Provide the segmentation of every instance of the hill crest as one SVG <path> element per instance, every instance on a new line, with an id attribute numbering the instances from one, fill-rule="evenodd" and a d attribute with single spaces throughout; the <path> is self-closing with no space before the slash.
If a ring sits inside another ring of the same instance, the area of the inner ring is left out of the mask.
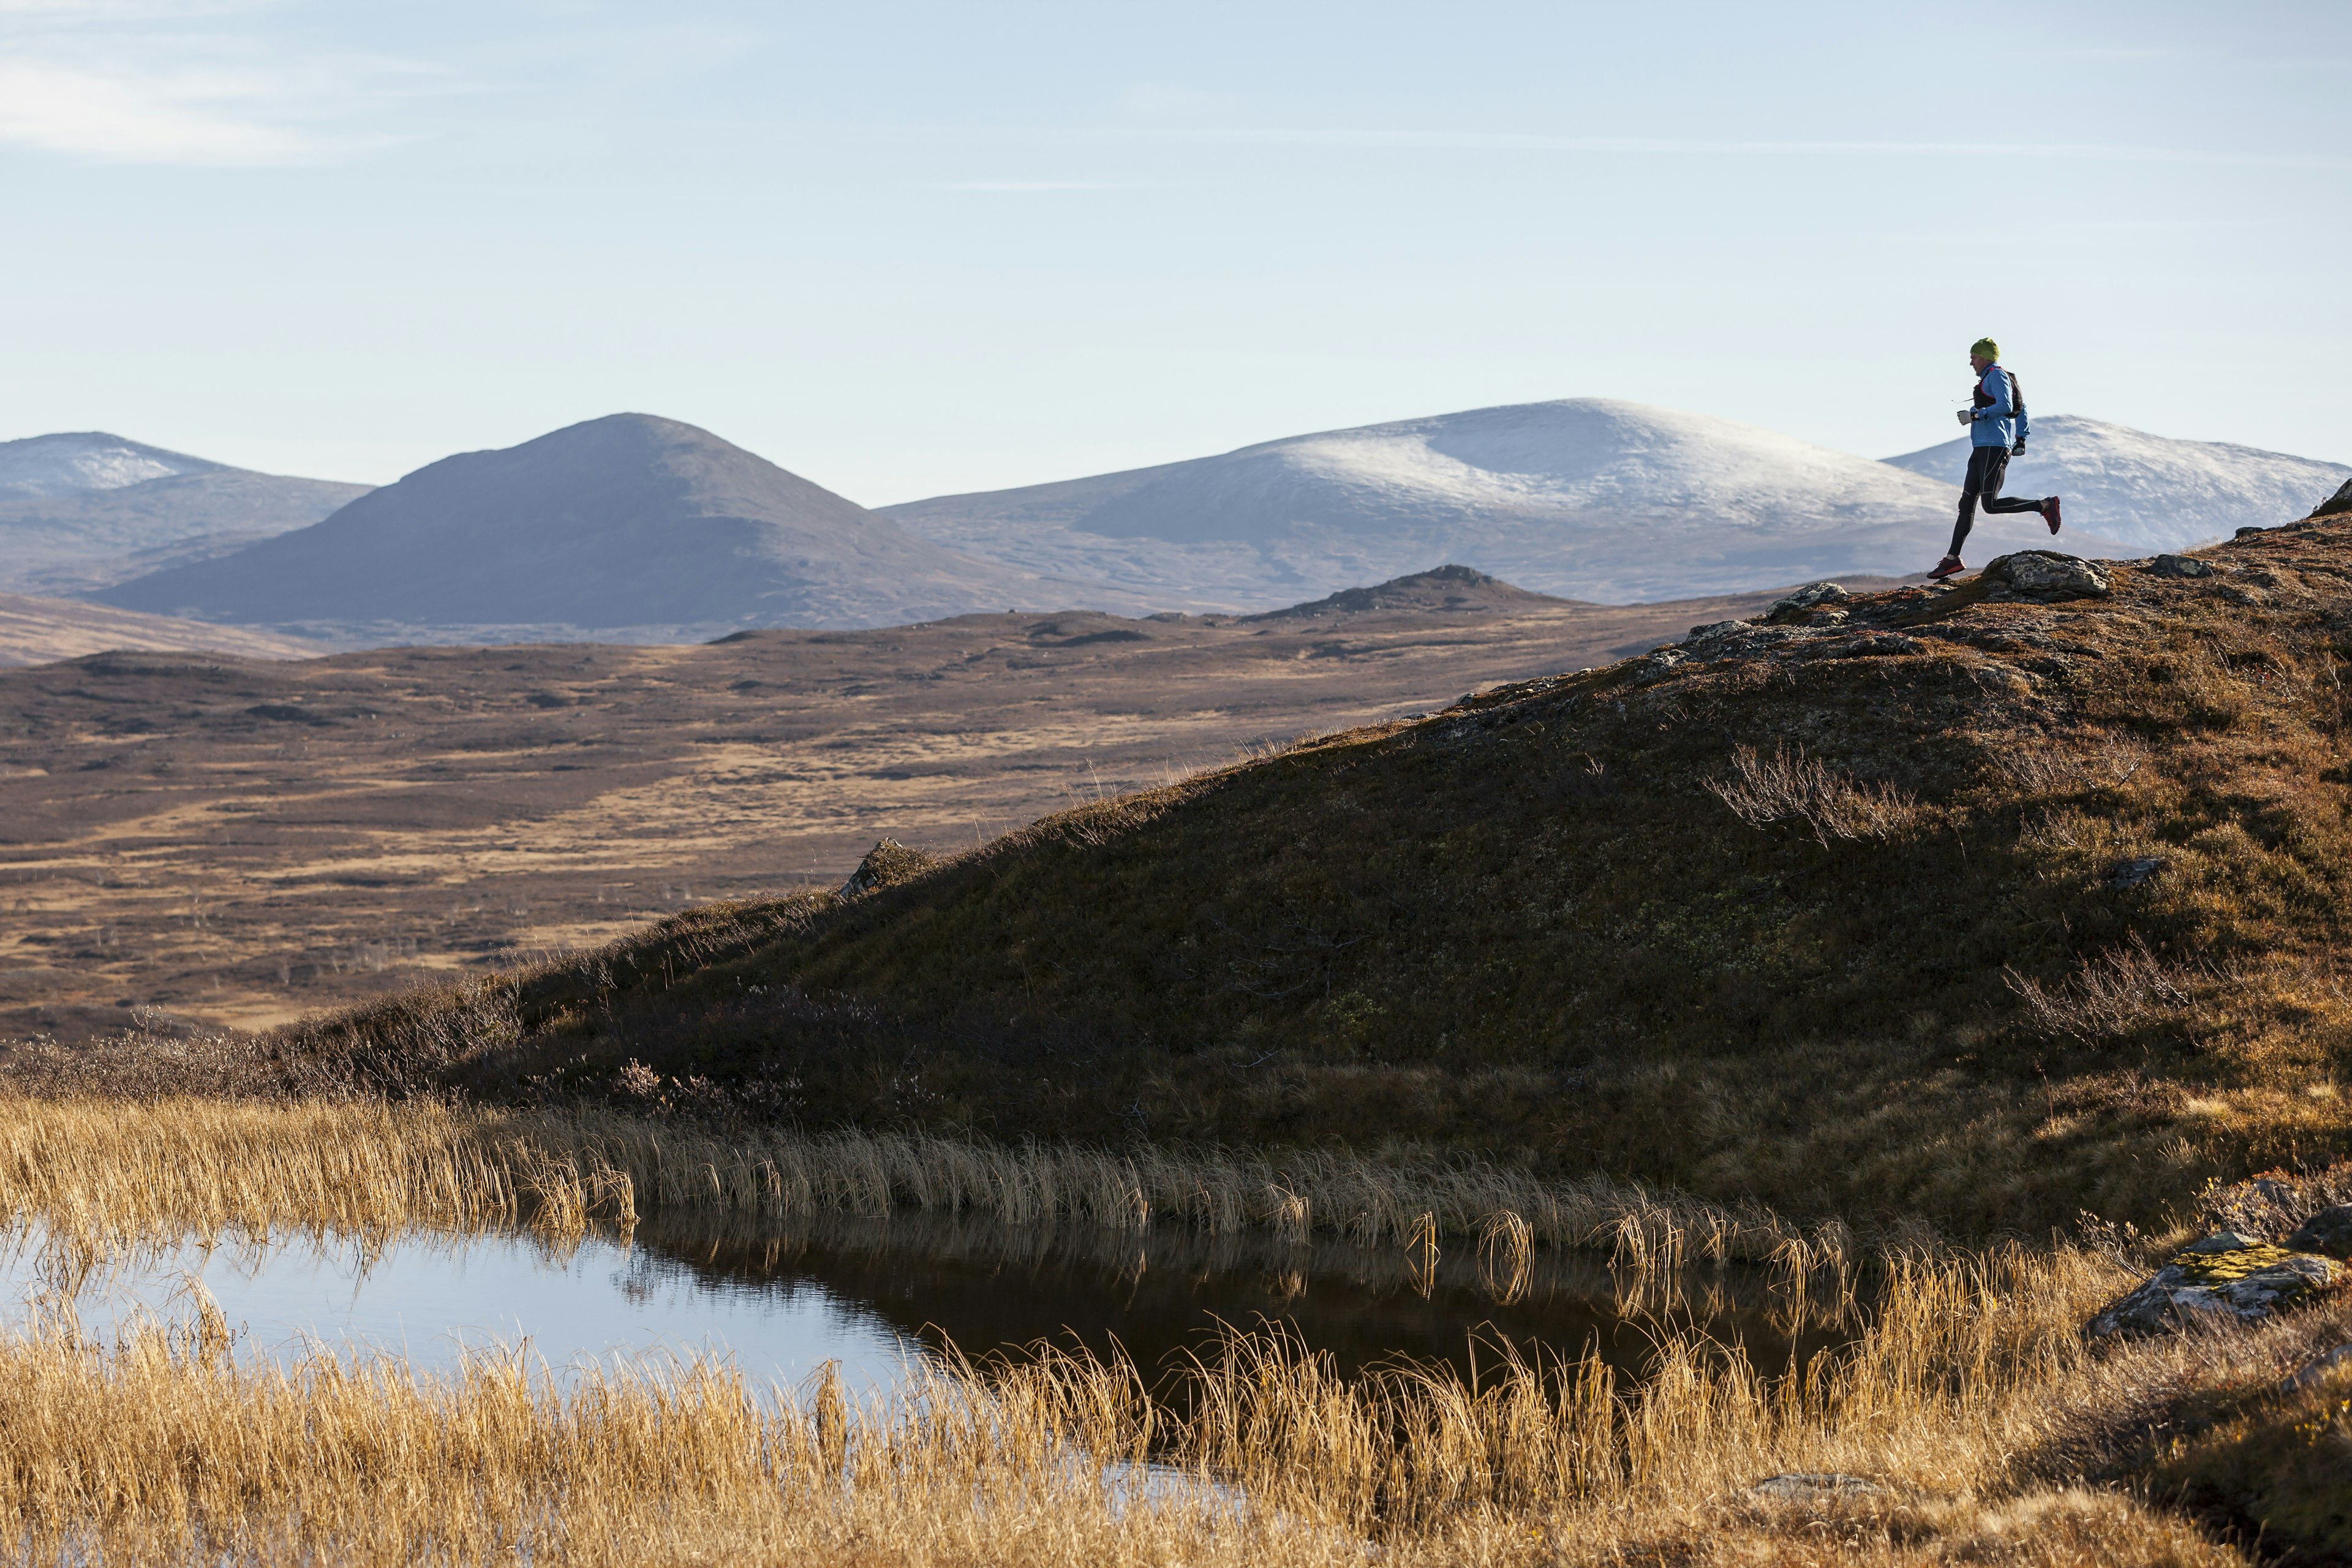
<path id="1" fill-rule="evenodd" d="M 1117 1142 L 1135 1137 L 1517 1159 L 1564 1176 L 1598 1171 L 1803 1214 L 1899 1211 L 1960 1233 L 2032 1232 L 2087 1212 L 2152 1225 L 2186 1211 L 2205 1180 L 2352 1152 L 2333 1088 L 2352 1067 L 2352 805 L 2336 664 L 2352 609 L 2352 521 L 2262 531 L 2195 559 L 2098 566 L 2044 552 L 1960 584 L 1840 597 L 1823 592 L 1604 668 L 1487 690 L 1432 717 L 1317 738 L 1258 761 L 1072 809 L 875 893 L 715 910 L 463 999 L 517 1042 L 448 1071 L 492 1094 L 521 1083 L 594 1096 L 627 1062 L 752 1107 L 790 1084 L 791 1116 Z M 406 1062 L 407 1005 L 311 1026 L 306 1048 Z"/>
<path id="2" fill-rule="evenodd" d="M 659 416 L 624 413 L 574 425 L 509 448 L 452 455 L 362 498 L 313 526 L 255 544 L 232 556 L 157 574 L 106 591 L 106 603 L 207 619 L 295 626 L 563 628 L 569 633 L 665 626 L 711 635 L 745 625 L 834 626 L 909 621 L 1040 596 L 1035 579 L 949 551 L 707 431 Z"/>
<path id="3" fill-rule="evenodd" d="M 217 470 L 227 465 L 132 441 L 104 432 L 63 432 L 0 442 L 0 500 L 42 498 L 119 489 L 155 479 Z"/>

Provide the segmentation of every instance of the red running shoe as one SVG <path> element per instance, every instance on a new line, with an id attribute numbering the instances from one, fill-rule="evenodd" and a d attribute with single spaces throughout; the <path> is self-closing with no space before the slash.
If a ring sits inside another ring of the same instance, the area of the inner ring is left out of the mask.
<path id="1" fill-rule="evenodd" d="M 2062 523 L 2061 498 L 2053 496 L 2043 500 L 2040 509 L 2051 533 L 2054 535 L 2060 531 Z"/>
<path id="2" fill-rule="evenodd" d="M 1965 570 L 1959 557 L 1947 554 L 1927 575 L 1931 579 L 1941 580 L 1954 575 Z"/>

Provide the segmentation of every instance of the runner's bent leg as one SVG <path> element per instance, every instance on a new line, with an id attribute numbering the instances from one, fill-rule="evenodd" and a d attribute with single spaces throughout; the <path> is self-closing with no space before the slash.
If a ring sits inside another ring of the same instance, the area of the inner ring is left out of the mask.
<path id="1" fill-rule="evenodd" d="M 2004 479 L 2009 453 L 2002 447 L 1976 448 L 1978 454 L 1990 453 L 1982 487 L 1981 507 L 1989 514 L 2003 514 L 2041 511 L 2042 500 L 2011 497 L 2001 497 L 1999 493 Z"/>
<path id="2" fill-rule="evenodd" d="M 1963 483 L 1957 523 L 1948 555 L 1957 560 L 1972 528 L 1980 493 L 1990 490 L 1998 493 L 2000 468 L 1993 468 L 1990 487 L 1986 478 L 1989 461 L 1997 457 L 2005 467 L 2006 452 L 1995 447 L 1973 447 Z"/>

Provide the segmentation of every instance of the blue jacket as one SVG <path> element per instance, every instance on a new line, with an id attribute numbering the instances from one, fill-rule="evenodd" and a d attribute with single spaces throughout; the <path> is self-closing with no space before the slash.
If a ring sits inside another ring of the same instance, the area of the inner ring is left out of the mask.
<path id="1" fill-rule="evenodd" d="M 2011 447 L 2030 435 L 2030 421 L 2018 408 L 2012 382 L 2009 374 L 1997 363 L 1987 369 L 1976 388 L 1971 432 L 1971 445 L 1979 447 Z"/>

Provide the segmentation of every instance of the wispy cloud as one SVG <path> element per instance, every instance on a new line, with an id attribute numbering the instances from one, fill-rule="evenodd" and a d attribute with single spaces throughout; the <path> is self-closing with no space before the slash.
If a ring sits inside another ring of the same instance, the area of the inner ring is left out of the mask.
<path id="1" fill-rule="evenodd" d="M 1107 127 L 1080 137 L 1087 141 L 1151 141 L 1215 144 L 1446 151 L 1516 151 L 1637 155 L 1855 155 L 2002 157 L 2327 169 L 2352 167 L 2352 157 L 2299 153 L 2211 150 L 2095 143 L 1873 141 L 1869 140 L 1746 140 L 1560 136 L 1533 133 L 1401 130 L 1281 128 L 1252 129 L 1150 129 Z"/>
<path id="2" fill-rule="evenodd" d="M 1133 184 L 1112 182 L 1051 180 L 970 180 L 944 184 L 938 188 L 952 191 L 981 193 L 1030 194 L 1129 190 L 1140 188 Z"/>
<path id="3" fill-rule="evenodd" d="M 139 4 L 132 0 L 0 0 L 0 143 L 101 162 L 229 165 L 325 163 L 394 139 L 358 129 L 354 121 L 367 108 L 430 85 L 436 74 L 406 62 L 302 50 L 265 37 L 243 24 L 263 7 L 236 3 Z"/>
<path id="4" fill-rule="evenodd" d="M 266 90 L 216 78 L 146 79 L 40 60 L 0 59 L 0 142 L 109 161 L 245 164 L 317 161 L 332 144 L 311 132 L 268 121 L 250 113 Z"/>

